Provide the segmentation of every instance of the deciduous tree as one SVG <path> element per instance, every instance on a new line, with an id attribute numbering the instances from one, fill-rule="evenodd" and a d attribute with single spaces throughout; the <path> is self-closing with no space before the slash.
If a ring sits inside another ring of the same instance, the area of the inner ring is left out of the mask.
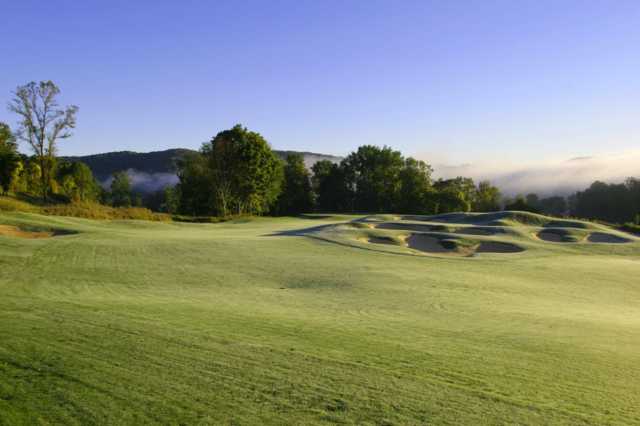
<path id="1" fill-rule="evenodd" d="M 313 207 L 313 194 L 311 189 L 310 174 L 305 165 L 303 157 L 299 154 L 288 154 L 284 169 L 284 177 L 282 191 L 278 199 L 276 210 L 278 214 L 285 215 L 298 214 L 311 211 Z"/>
<path id="2" fill-rule="evenodd" d="M 61 109 L 56 99 L 61 90 L 51 81 L 42 81 L 38 83 L 31 82 L 16 89 L 14 98 L 9 104 L 9 110 L 19 115 L 19 128 L 16 134 L 17 138 L 28 143 L 35 155 L 39 164 L 41 172 L 41 195 L 46 201 L 51 189 L 51 180 L 53 173 L 54 158 L 56 154 L 57 142 L 61 139 L 69 138 L 71 134 L 71 129 L 75 128 L 78 107 L 72 105 Z"/>

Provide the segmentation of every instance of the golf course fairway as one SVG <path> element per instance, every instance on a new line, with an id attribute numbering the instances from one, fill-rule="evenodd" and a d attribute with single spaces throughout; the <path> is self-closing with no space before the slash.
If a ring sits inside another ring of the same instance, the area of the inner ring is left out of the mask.
<path id="1" fill-rule="evenodd" d="M 272 424 L 356 424 L 361 425 L 480 424 L 640 424 L 640 239 L 593 223 L 562 221 L 521 213 L 432 217 L 366 216 L 309 216 L 301 218 L 253 218 L 217 224 L 162 223 L 138 221 L 97 221 L 23 213 L 0 213 L 0 425 L 224 424 L 229 425 Z"/>

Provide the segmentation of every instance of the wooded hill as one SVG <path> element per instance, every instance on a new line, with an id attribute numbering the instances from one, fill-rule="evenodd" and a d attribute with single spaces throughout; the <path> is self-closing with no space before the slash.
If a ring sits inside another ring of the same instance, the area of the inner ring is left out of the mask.
<path id="1" fill-rule="evenodd" d="M 174 174 L 176 170 L 176 161 L 188 154 L 196 151 L 188 149 L 177 148 L 167 150 L 142 153 L 127 151 L 110 152 L 83 156 L 70 156 L 61 158 L 71 161 L 79 161 L 88 165 L 96 178 L 101 182 L 105 182 L 116 172 L 130 169 L 150 175 L 148 179 L 153 179 L 154 174 Z M 290 154 L 296 153 L 302 155 L 308 168 L 316 162 L 322 160 L 329 160 L 333 162 L 338 162 L 343 158 L 336 156 L 307 152 L 274 150 L 275 154 L 284 160 Z M 145 188 L 155 185 L 141 185 L 138 189 L 144 192 Z"/>

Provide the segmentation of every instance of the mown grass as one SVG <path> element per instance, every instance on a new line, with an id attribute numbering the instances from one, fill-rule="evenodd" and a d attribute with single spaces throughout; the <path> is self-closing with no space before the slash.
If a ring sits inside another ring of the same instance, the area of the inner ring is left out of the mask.
<path id="1" fill-rule="evenodd" d="M 78 232 L 48 239 L 25 240 L 0 236 L 0 424 L 412 424 L 640 424 L 640 272 L 640 244 L 554 244 L 535 240 L 525 225 L 507 236 L 528 249 L 523 253 L 462 258 L 401 256 L 310 236 L 327 233 L 346 217 L 247 219 L 216 224 L 166 223 L 131 221 L 101 221 L 20 213 L 1 213 L 0 223 Z M 350 227 L 356 233 L 367 229 Z"/>

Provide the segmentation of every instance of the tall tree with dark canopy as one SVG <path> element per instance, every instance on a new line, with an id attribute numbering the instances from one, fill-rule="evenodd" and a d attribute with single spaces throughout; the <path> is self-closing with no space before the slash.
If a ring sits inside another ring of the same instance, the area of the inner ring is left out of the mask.
<path id="1" fill-rule="evenodd" d="M 305 165 L 302 155 L 298 154 L 288 154 L 284 168 L 284 177 L 282 191 L 278 199 L 276 210 L 277 214 L 286 215 L 293 215 L 311 211 L 314 203 L 313 194 L 311 189 L 310 174 Z"/>
<path id="2" fill-rule="evenodd" d="M 57 177 L 64 193 L 68 198 L 74 201 L 95 201 L 98 197 L 100 193 L 100 189 L 99 185 L 95 179 L 91 170 L 87 165 L 81 162 L 73 162 L 63 161 L 57 167 Z"/>
<path id="3" fill-rule="evenodd" d="M 429 202 L 431 184 L 431 178 L 432 168 L 423 161 L 422 161 L 410 157 L 404 160 L 404 164 L 399 174 L 400 186 L 399 191 L 397 211 L 401 213 L 426 214 L 431 213 Z"/>
<path id="4" fill-rule="evenodd" d="M 458 177 L 445 180 L 439 179 L 434 185 L 435 192 L 434 213 L 463 212 L 467 212 L 471 210 L 472 204 L 476 190 L 474 182 L 471 178 Z"/>
<path id="5" fill-rule="evenodd" d="M 195 216 L 214 215 L 220 214 L 216 209 L 215 195 L 216 190 L 213 186 L 212 174 L 206 157 L 201 153 L 189 153 L 177 162 L 179 182 L 176 189 L 179 196 L 178 206 L 177 211 L 183 214 Z"/>
<path id="6" fill-rule="evenodd" d="M 41 171 L 41 185 L 42 196 L 45 201 L 50 193 L 50 188 L 54 162 L 58 140 L 71 137 L 70 129 L 75 129 L 78 107 L 73 105 L 67 107 L 63 109 L 59 107 L 56 99 L 61 90 L 51 81 L 42 81 L 39 83 L 33 82 L 17 87 L 14 98 L 9 104 L 9 110 L 20 116 L 19 128 L 16 134 L 17 138 L 28 143 L 34 152 L 39 163 Z"/>
<path id="7" fill-rule="evenodd" d="M 281 162 L 274 153 L 268 143 L 259 133 L 253 132 L 240 125 L 236 125 L 231 129 L 220 132 L 208 143 L 204 144 L 201 152 L 206 157 L 211 174 L 211 189 L 214 193 L 214 200 L 217 211 L 224 216 L 231 213 L 240 214 L 261 214 L 267 211 L 275 201 L 281 190 L 282 170 Z"/>
<path id="8" fill-rule="evenodd" d="M 348 185 L 355 194 L 354 210 L 366 212 L 382 212 L 391 210 L 397 205 L 399 190 L 401 185 L 400 172 L 404 164 L 404 159 L 399 151 L 395 151 L 386 146 L 382 148 L 370 145 L 366 145 L 359 148 L 342 161 L 341 166 L 344 168 Z"/>
<path id="9" fill-rule="evenodd" d="M 328 212 L 340 212 L 352 210 L 353 192 L 348 188 L 344 169 L 340 165 L 327 160 L 322 160 L 315 163 L 312 167 L 312 187 L 316 195 L 316 206 L 319 211 Z"/>
<path id="10" fill-rule="evenodd" d="M 17 146 L 15 142 L 15 138 L 11 131 L 10 127 L 5 123 L 0 122 L 0 190 L 4 195 L 8 192 L 14 178 L 16 170 L 20 167 L 20 158 L 17 152 Z"/>
<path id="11" fill-rule="evenodd" d="M 500 210 L 500 201 L 501 197 L 499 189 L 491 184 L 488 180 L 479 182 L 475 192 L 472 204 L 472 210 L 480 212 L 491 212 Z"/>
<path id="12" fill-rule="evenodd" d="M 122 171 L 114 173 L 112 182 L 111 183 L 111 198 L 113 206 L 118 207 L 130 207 L 132 203 L 131 185 L 129 177 L 126 172 Z"/>
<path id="13" fill-rule="evenodd" d="M 630 178 L 623 183 L 615 184 L 609 184 L 598 181 L 594 182 L 591 186 L 583 191 L 576 193 L 574 203 L 571 214 L 580 217 L 591 219 L 598 219 L 614 223 L 632 222 L 640 211 L 640 182 L 638 179 Z"/>

